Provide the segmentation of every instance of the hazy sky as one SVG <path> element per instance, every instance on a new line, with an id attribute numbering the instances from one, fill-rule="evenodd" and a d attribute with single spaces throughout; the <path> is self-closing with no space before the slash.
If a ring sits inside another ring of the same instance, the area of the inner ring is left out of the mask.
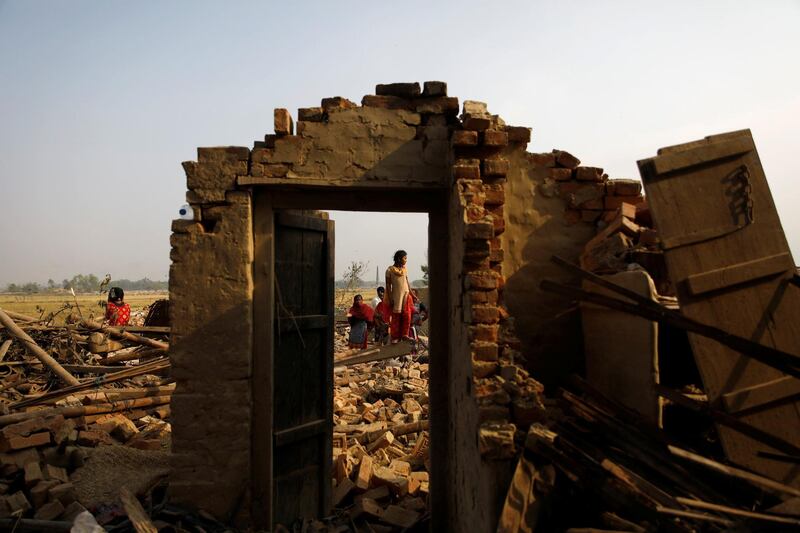
<path id="1" fill-rule="evenodd" d="M 0 1 L 0 283 L 68 278 L 77 273 L 112 273 L 114 277 L 167 279 L 170 222 L 184 202 L 185 178 L 179 162 L 196 158 L 196 146 L 249 145 L 272 130 L 272 109 L 317 106 L 322 97 L 340 95 L 358 101 L 380 82 L 446 80 L 451 96 L 485 101 L 510 124 L 533 127 L 531 151 L 570 150 L 586 164 L 604 167 L 611 177 L 638 177 L 635 160 L 654 155 L 659 147 L 735 129 L 751 127 L 793 253 L 800 253 L 800 194 L 793 156 L 800 150 L 800 68 L 800 1 L 711 2 L 585 1 L 322 2 L 74 1 Z M 386 243 L 377 216 L 337 214 L 337 275 L 350 258 L 366 260 L 385 268 L 395 247 L 410 247 L 424 241 L 426 216 L 412 216 L 407 244 Z M 411 252 L 412 266 L 422 263 L 423 246 Z"/>

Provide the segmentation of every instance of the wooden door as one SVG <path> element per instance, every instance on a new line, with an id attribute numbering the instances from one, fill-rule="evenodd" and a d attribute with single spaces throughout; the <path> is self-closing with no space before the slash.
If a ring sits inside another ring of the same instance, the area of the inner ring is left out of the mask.
<path id="1" fill-rule="evenodd" d="M 656 157 L 638 162 L 656 227 L 661 239 L 670 276 L 675 284 L 682 313 L 688 317 L 795 355 L 800 354 L 800 288 L 791 284 L 795 268 L 749 129 L 710 137 L 700 141 L 660 149 Z M 690 342 L 709 400 L 713 406 L 797 447 L 800 443 L 800 381 L 738 353 L 712 340 L 691 334 Z M 785 453 L 726 427 L 719 427 L 722 443 L 728 459 L 794 486 L 800 486 L 800 468 L 791 461 L 765 457 L 764 453 Z"/>
<path id="2" fill-rule="evenodd" d="M 334 320 L 333 309 L 334 255 L 333 222 L 288 211 L 276 211 L 274 225 L 273 399 L 272 424 L 273 471 L 272 498 L 273 523 L 289 524 L 298 518 L 324 517 L 329 509 L 331 482 L 333 335 Z"/>

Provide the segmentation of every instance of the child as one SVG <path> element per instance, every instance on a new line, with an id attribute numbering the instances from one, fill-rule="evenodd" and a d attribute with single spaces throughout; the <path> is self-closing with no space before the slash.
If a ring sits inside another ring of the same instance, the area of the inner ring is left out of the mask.
<path id="1" fill-rule="evenodd" d="M 109 290 L 108 301 L 106 305 L 105 321 L 112 326 L 127 326 L 131 315 L 130 305 L 124 302 L 124 291 L 118 287 L 113 287 Z"/>

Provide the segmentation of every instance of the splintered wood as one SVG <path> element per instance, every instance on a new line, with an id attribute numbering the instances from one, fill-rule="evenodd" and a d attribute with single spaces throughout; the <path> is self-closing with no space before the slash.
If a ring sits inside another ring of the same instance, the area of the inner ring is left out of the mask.
<path id="1" fill-rule="evenodd" d="M 338 367 L 335 375 L 333 449 L 334 479 L 333 504 L 343 526 L 352 521 L 370 530 L 402 530 L 414 526 L 426 515 L 428 507 L 429 479 L 428 364 L 404 357 L 393 359 Z M 354 353 L 340 349 L 337 360 L 352 358 Z"/>
<path id="2" fill-rule="evenodd" d="M 151 336 L 134 335 L 123 328 L 109 328 L 88 320 L 67 320 L 64 326 L 50 326 L 47 320 L 0 311 L 0 408 L 0 521 L 12 516 L 28 530 L 35 529 L 34 522 L 43 520 L 67 529 L 77 515 L 87 510 L 79 501 L 70 477 L 92 454 L 91 448 L 102 446 L 120 446 L 160 452 L 169 450 L 171 438 L 170 403 L 175 384 L 162 375 L 170 367 L 167 353 L 169 328 L 132 328 Z M 148 520 L 134 495 L 126 493 L 124 506 L 137 531 L 156 531 L 145 526 Z M 114 526 L 125 513 L 98 515 L 101 525 Z M 122 504 L 109 500 L 110 507 Z"/>

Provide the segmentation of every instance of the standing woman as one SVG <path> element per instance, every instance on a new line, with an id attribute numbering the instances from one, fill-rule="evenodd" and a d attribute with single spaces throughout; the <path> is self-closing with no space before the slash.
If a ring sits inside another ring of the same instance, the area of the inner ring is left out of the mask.
<path id="1" fill-rule="evenodd" d="M 397 344 L 401 339 L 409 339 L 409 333 L 413 308 L 414 297 L 410 290 L 410 285 L 408 281 L 406 268 L 407 254 L 404 250 L 398 250 L 394 255 L 394 264 L 386 270 L 386 298 L 392 313 L 390 328 L 392 344 Z"/>

